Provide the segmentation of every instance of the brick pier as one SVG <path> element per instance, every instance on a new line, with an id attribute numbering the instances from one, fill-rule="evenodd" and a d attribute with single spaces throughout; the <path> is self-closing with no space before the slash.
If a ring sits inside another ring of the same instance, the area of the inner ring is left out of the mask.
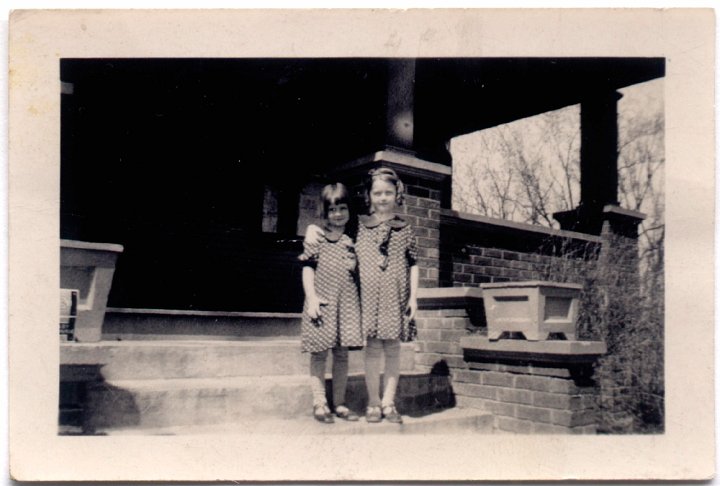
<path id="1" fill-rule="evenodd" d="M 416 346 L 416 368 L 432 373 L 449 375 L 457 407 L 478 409 L 494 414 L 494 429 L 508 432 L 527 433 L 593 434 L 597 432 L 599 416 L 598 407 L 599 386 L 593 378 L 595 362 L 606 352 L 605 343 L 595 341 L 529 341 L 513 339 L 490 340 L 484 335 L 486 331 L 481 289 L 465 287 L 422 289 L 419 296 L 418 339 Z"/>

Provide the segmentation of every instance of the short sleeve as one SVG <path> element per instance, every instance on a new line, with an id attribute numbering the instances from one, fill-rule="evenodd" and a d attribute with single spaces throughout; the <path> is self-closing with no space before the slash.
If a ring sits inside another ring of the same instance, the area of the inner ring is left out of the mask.
<path id="1" fill-rule="evenodd" d="M 303 242 L 303 252 L 298 258 L 302 263 L 303 265 L 315 267 L 317 266 L 318 257 L 319 257 L 320 248 L 322 244 L 321 242 L 310 244 L 306 238 Z"/>
<path id="2" fill-rule="evenodd" d="M 413 266 L 417 264 L 418 254 L 417 241 L 415 233 L 413 229 L 408 226 L 408 243 L 406 253 L 407 260 L 409 266 Z"/>

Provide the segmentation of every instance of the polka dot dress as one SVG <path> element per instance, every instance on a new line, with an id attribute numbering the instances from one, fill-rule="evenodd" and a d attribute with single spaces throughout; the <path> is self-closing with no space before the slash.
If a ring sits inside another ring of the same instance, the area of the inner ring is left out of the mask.
<path id="1" fill-rule="evenodd" d="M 408 331 L 409 324 L 403 318 L 408 303 L 410 291 L 409 268 L 417 263 L 417 249 L 414 230 L 401 219 L 397 217 L 390 221 L 378 222 L 372 217 L 362 218 L 359 227 L 356 246 L 358 258 L 361 289 L 362 315 L 363 327 L 367 336 L 382 339 L 400 339 L 407 341 L 415 338 Z"/>
<path id="2" fill-rule="evenodd" d="M 345 234 L 340 235 L 325 231 L 326 235 L 316 246 L 305 243 L 304 252 L 300 259 L 315 268 L 315 290 L 318 298 L 329 303 L 321 307 L 322 318 L 313 321 L 308 314 L 306 301 L 303 311 L 302 324 L 302 351 L 307 352 L 320 352 L 337 346 L 358 347 L 364 346 L 364 338 L 361 327 L 359 298 L 355 273 L 356 269 L 356 259 L 352 240 Z"/>

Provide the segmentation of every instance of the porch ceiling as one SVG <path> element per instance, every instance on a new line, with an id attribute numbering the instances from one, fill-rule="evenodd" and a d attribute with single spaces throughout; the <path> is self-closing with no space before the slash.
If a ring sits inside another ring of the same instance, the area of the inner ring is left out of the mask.
<path id="1" fill-rule="evenodd" d="M 416 102 L 421 120 L 415 121 L 429 123 L 446 138 L 498 125 L 578 103 L 599 90 L 614 90 L 664 76 L 665 65 L 663 58 L 488 58 L 466 59 L 423 59 L 417 61 Z"/>
<path id="2" fill-rule="evenodd" d="M 347 59 L 103 59 L 62 60 L 61 80 L 75 84 L 70 110 L 76 114 L 70 131 L 86 145 L 75 157 L 89 153 L 88 163 L 96 164 L 99 158 L 106 157 L 111 165 L 121 158 L 126 166 L 134 161 L 145 171 L 154 166 L 163 166 L 166 173 L 183 165 L 196 168 L 196 160 L 208 167 L 232 167 L 261 177 L 268 174 L 275 176 L 280 163 L 289 181 L 380 149 L 384 142 L 388 59 Z M 573 104 L 597 89 L 614 89 L 664 76 L 663 58 L 483 58 L 437 59 L 423 58 L 416 61 L 415 94 L 415 144 L 423 146 L 425 136 L 435 144 L 459 135 Z"/>

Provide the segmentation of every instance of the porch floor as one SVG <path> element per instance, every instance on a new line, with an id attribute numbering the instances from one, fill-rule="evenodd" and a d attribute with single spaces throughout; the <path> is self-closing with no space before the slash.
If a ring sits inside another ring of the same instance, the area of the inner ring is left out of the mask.
<path id="1" fill-rule="evenodd" d="M 386 434 L 434 434 L 493 433 L 493 418 L 491 414 L 473 409 L 452 408 L 421 416 L 404 415 L 404 424 L 394 424 L 386 422 L 369 424 L 362 416 L 359 422 L 349 422 L 337 419 L 334 424 L 320 424 L 309 414 L 291 418 L 268 418 L 260 419 L 249 417 L 243 420 L 222 424 L 186 425 L 153 428 L 137 427 L 112 428 L 96 431 L 94 435 L 125 436 L 139 435 L 172 436 L 201 435 L 238 435 L 253 434 L 276 435 L 363 435 Z M 65 427 L 60 430 L 60 435 L 78 435 L 82 433 L 80 427 Z"/>

